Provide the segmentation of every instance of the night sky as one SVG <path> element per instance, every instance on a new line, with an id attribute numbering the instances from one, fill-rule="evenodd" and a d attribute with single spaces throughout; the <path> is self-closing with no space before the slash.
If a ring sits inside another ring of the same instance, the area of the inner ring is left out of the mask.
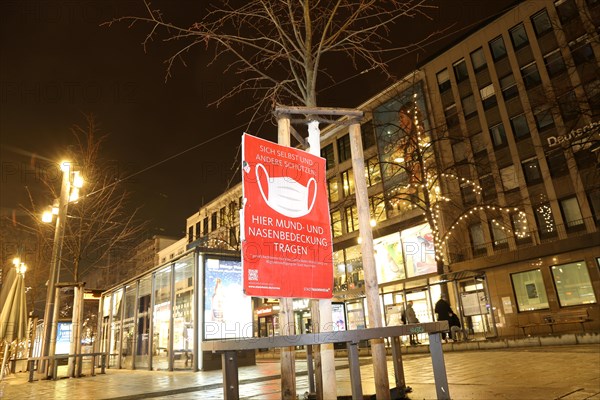
<path id="1" fill-rule="evenodd" d="M 32 154 L 38 160 L 60 160 L 62 151 L 73 142 L 70 127 L 74 124 L 85 125 L 84 114 L 94 114 L 100 124 L 101 132 L 109 135 L 104 147 L 104 156 L 113 159 L 125 176 L 132 175 L 126 186 L 133 194 L 132 207 L 141 207 L 141 218 L 151 220 L 152 232 L 182 237 L 185 233 L 185 219 L 225 190 L 230 179 L 234 184 L 240 181 L 235 158 L 243 131 L 271 140 L 277 138 L 273 118 L 260 114 L 251 124 L 250 113 L 239 115 L 239 109 L 253 103 L 251 98 L 237 98 L 217 108 L 207 106 L 237 82 L 235 75 L 223 75 L 222 65 L 206 66 L 211 57 L 199 46 L 185 57 L 187 66 L 177 64 L 171 77 L 165 82 L 166 69 L 164 63 L 170 49 L 158 41 L 153 42 L 146 53 L 141 45 L 148 28 L 141 25 L 129 29 L 125 24 L 103 27 L 98 24 L 119 16 L 143 13 L 143 1 L 74 1 L 27 0 L 0 2 L 0 160 L 2 167 L 0 203 L 3 216 L 27 203 L 25 185 L 36 195 L 44 196 L 36 174 L 42 173 L 32 163 Z M 439 0 L 440 8 L 432 13 L 435 21 L 415 20 L 403 25 L 396 36 L 405 42 L 456 22 L 456 27 L 476 22 L 499 11 L 513 0 L 474 1 Z M 346 62 L 342 73 L 336 75 L 342 83 L 320 91 L 319 104 L 326 107 L 355 107 L 392 83 L 375 71 L 354 78 Z M 191 22 L 199 10 L 198 1 L 179 0 L 166 2 L 153 1 L 153 6 L 163 9 L 167 20 Z M 393 61 L 399 78 L 414 68 L 416 53 Z M 442 41 L 430 47 L 430 51 L 441 45 Z"/>

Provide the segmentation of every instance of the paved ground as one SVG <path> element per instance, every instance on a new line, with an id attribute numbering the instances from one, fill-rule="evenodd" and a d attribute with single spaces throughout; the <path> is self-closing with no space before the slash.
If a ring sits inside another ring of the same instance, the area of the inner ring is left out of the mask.
<path id="1" fill-rule="evenodd" d="M 489 399 L 542 400 L 554 399 L 567 400 L 600 399 L 600 344 L 586 345 L 552 346 L 493 350 L 457 351 L 444 353 L 451 398 L 458 400 L 485 400 Z M 0 383 L 0 399 L 151 399 L 223 399 L 221 371 L 191 372 L 177 372 L 108 370 L 107 374 L 75 379 L 66 379 L 28 383 L 24 374 L 11 375 Z M 240 397 L 248 400 L 280 399 L 279 364 L 277 360 L 260 360 L 256 366 L 241 367 L 239 371 Z M 408 398 L 415 400 L 436 398 L 431 362 L 428 354 L 410 354 L 403 357 L 406 381 L 413 391 Z M 345 359 L 336 359 L 338 395 L 350 395 L 350 381 Z M 361 371 L 364 394 L 374 394 L 372 368 L 368 359 L 363 358 Z M 297 392 L 301 397 L 308 389 L 305 360 L 297 360 Z M 390 382 L 393 382 L 393 367 L 389 361 Z"/>

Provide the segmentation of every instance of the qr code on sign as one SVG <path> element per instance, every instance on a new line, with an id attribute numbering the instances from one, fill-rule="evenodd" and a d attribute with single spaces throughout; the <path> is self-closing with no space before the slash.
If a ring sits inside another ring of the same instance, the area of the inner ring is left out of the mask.
<path id="1" fill-rule="evenodd" d="M 254 269 L 249 269 L 248 272 L 248 280 L 253 281 L 258 281 L 258 270 Z"/>

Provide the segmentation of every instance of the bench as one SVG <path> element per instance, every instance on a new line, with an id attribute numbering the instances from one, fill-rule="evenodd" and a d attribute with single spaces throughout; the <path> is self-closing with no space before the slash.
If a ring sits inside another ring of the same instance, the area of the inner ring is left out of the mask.
<path id="1" fill-rule="evenodd" d="M 582 330 L 585 333 L 585 328 L 584 323 L 592 321 L 588 313 L 588 309 L 580 309 L 578 310 L 573 310 L 563 311 L 554 315 L 547 315 L 543 316 L 543 322 L 520 324 L 517 326 L 522 329 L 524 337 L 526 334 L 526 328 L 541 326 L 549 326 L 553 335 L 555 325 L 570 324 L 581 324 Z"/>

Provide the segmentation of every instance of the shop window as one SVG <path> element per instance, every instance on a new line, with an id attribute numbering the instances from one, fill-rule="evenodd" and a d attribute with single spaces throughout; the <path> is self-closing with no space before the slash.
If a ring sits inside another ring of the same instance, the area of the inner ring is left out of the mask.
<path id="1" fill-rule="evenodd" d="M 339 201 L 339 192 L 338 181 L 337 176 L 333 176 L 335 177 L 331 178 L 327 181 L 328 189 L 329 202 L 332 203 Z"/>
<path id="2" fill-rule="evenodd" d="M 523 23 L 520 23 L 514 27 L 509 30 L 509 33 L 513 47 L 516 50 L 528 44 L 529 43 L 528 39 Z"/>
<path id="3" fill-rule="evenodd" d="M 490 135 L 494 148 L 499 148 L 507 146 L 507 142 L 504 127 L 502 123 L 496 125 L 489 128 L 490 134 Z"/>
<path id="4" fill-rule="evenodd" d="M 511 274 L 511 279 L 516 300 L 519 313 L 520 312 L 544 309 L 548 309 L 549 305 L 546 291 L 543 280 L 542 274 L 540 269 Z"/>
<path id="5" fill-rule="evenodd" d="M 496 190 L 495 181 L 491 173 L 480 177 L 479 182 L 482 192 L 481 191 L 483 201 L 485 202 L 494 200 L 497 196 Z"/>
<path id="6" fill-rule="evenodd" d="M 137 338 L 137 350 L 135 353 L 135 368 L 149 368 L 149 353 L 151 350 L 152 343 L 150 339 L 151 303 L 152 285 L 151 283 L 152 275 L 147 275 L 139 280 L 137 298 L 137 326 L 136 330 Z M 163 262 L 167 260 L 162 260 Z"/>
<path id="7" fill-rule="evenodd" d="M 354 183 L 353 169 L 350 169 L 345 171 L 342 174 L 342 181 L 344 197 L 347 197 L 355 193 L 355 188 Z"/>
<path id="8" fill-rule="evenodd" d="M 550 174 L 551 177 L 554 178 L 567 175 L 568 173 L 568 167 L 566 158 L 565 158 L 563 150 L 559 148 L 551 151 L 546 155 L 546 159 Z"/>
<path id="9" fill-rule="evenodd" d="M 457 113 L 456 104 L 454 103 L 445 108 L 444 112 L 447 126 L 449 128 L 453 127 L 459 124 L 458 114 Z"/>
<path id="10" fill-rule="evenodd" d="M 566 71 L 566 65 L 562 56 L 560 49 L 556 49 L 543 56 L 544 60 L 545 66 L 550 77 L 554 77 L 559 75 Z"/>
<path id="11" fill-rule="evenodd" d="M 460 141 L 453 144 L 452 147 L 454 159 L 455 162 L 458 163 L 466 159 L 466 145 L 464 141 Z"/>
<path id="12" fill-rule="evenodd" d="M 511 126 L 515 140 L 519 140 L 528 137 L 530 133 L 528 124 L 524 114 L 519 115 L 511 118 L 510 120 Z"/>
<path id="13" fill-rule="evenodd" d="M 350 159 L 351 155 L 349 134 L 346 134 L 346 135 L 338 139 L 337 140 L 337 145 L 339 161 L 340 163 Z"/>
<path id="14" fill-rule="evenodd" d="M 552 266 L 551 270 L 559 301 L 561 307 L 588 304 L 592 304 L 597 302 L 592 284 L 585 261 L 581 260 L 576 262 L 560 265 Z"/>
<path id="15" fill-rule="evenodd" d="M 365 150 L 375 145 L 376 144 L 374 131 L 373 126 L 373 121 L 369 120 L 361 125 L 361 137 L 363 149 Z"/>
<path id="16" fill-rule="evenodd" d="M 507 52 L 506 53 L 506 48 L 502 36 L 499 36 L 489 42 L 489 46 L 491 51 L 493 60 L 496 61 L 506 56 Z"/>
<path id="17" fill-rule="evenodd" d="M 586 34 L 569 43 L 569 48 L 574 61 L 575 65 L 580 65 L 590 61 L 590 63 L 595 62 L 594 52 L 591 45 L 589 41 L 589 36 Z"/>
<path id="18" fill-rule="evenodd" d="M 469 226 L 469 230 L 472 247 L 475 255 L 480 255 L 486 253 L 486 248 L 483 230 L 481 223 L 477 223 Z"/>
<path id="19" fill-rule="evenodd" d="M 552 24 L 545 8 L 539 12 L 535 14 L 531 17 L 532 24 L 537 37 L 539 37 L 548 32 L 552 30 Z"/>
<path id="20" fill-rule="evenodd" d="M 175 305 L 172 311 L 173 327 L 174 334 L 173 339 L 174 369 L 192 369 L 192 362 L 194 329 L 193 318 L 194 313 L 193 288 L 193 270 L 194 268 L 193 255 L 189 255 L 181 258 L 175 262 L 174 273 L 174 277 L 176 291 L 174 299 Z"/>
<path id="21" fill-rule="evenodd" d="M 494 249 L 503 249 L 508 248 L 508 240 L 505 228 L 503 226 L 501 221 L 495 220 L 490 221 L 490 229 L 492 236 L 492 241 Z"/>
<path id="22" fill-rule="evenodd" d="M 536 126 L 539 132 L 550 128 L 555 125 L 551 110 L 552 109 L 545 109 L 539 110 L 534 113 L 534 117 L 536 122 Z"/>
<path id="23" fill-rule="evenodd" d="M 449 78 L 449 74 L 447 69 L 445 68 L 436 74 L 438 86 L 440 93 L 442 93 L 450 89 L 451 85 Z"/>
<path id="24" fill-rule="evenodd" d="M 499 79 L 504 100 L 510 99 L 518 95 L 518 88 L 513 74 L 511 73 Z"/>
<path id="25" fill-rule="evenodd" d="M 554 4 L 561 23 L 563 24 L 569 21 L 578 16 L 578 9 L 575 0 L 555 0 Z"/>
<path id="26" fill-rule="evenodd" d="M 542 177 L 539 165 L 537 158 L 532 158 L 527 160 L 526 160 L 521 163 L 522 168 L 527 185 L 531 185 L 539 183 L 542 181 Z"/>
<path id="27" fill-rule="evenodd" d="M 581 111 L 574 91 L 570 91 L 565 94 L 561 96 L 557 99 L 561 115 L 564 121 L 569 121 L 575 119 L 580 115 Z"/>
<path id="28" fill-rule="evenodd" d="M 534 213 L 539 234 L 541 239 L 545 239 L 551 237 L 555 237 L 557 234 L 556 226 L 551 207 L 550 207 L 549 203 L 542 203 L 534 206 Z"/>
<path id="29" fill-rule="evenodd" d="M 346 229 L 347 233 L 353 232 L 359 228 L 359 224 L 357 206 L 353 205 L 345 208 L 345 215 Z"/>
<path id="30" fill-rule="evenodd" d="M 471 94 L 462 99 L 462 103 L 463 111 L 465 118 L 466 119 L 476 115 L 477 111 L 474 96 Z"/>
<path id="31" fill-rule="evenodd" d="M 495 90 L 493 84 L 490 84 L 480 89 L 480 93 L 484 109 L 487 110 L 495 106 L 497 103 L 495 92 Z"/>
<path id="32" fill-rule="evenodd" d="M 530 89 L 537 86 L 541 83 L 541 78 L 537 66 L 535 62 L 532 62 L 520 68 L 520 70 L 526 89 Z"/>
<path id="33" fill-rule="evenodd" d="M 583 218 L 577 198 L 575 196 L 566 198 L 559 201 L 560 206 L 563 219 L 568 230 L 575 229 L 579 227 L 584 228 L 584 223 Z"/>
<path id="34" fill-rule="evenodd" d="M 464 59 L 460 59 L 460 60 L 454 63 L 453 66 L 454 73 L 456 78 L 457 82 L 460 82 L 468 78 L 468 73 L 466 63 Z"/>
<path id="35" fill-rule="evenodd" d="M 342 223 L 341 212 L 338 210 L 334 210 L 331 214 L 332 233 L 333 237 L 338 237 L 342 235 L 343 234 L 342 227 Z"/>
<path id="36" fill-rule="evenodd" d="M 321 157 L 325 159 L 326 161 L 326 169 L 328 170 L 334 167 L 335 165 L 334 153 L 333 144 L 329 144 L 321 149 Z"/>
<path id="37" fill-rule="evenodd" d="M 473 67 L 476 72 L 481 70 L 485 68 L 487 66 L 484 53 L 482 48 L 481 47 L 476 50 L 470 54 L 471 61 L 473 65 Z"/>
<path id="38" fill-rule="evenodd" d="M 367 186 L 371 186 L 381 182 L 381 171 L 379 162 L 377 156 L 372 157 L 366 161 L 365 169 L 367 181 Z"/>
<path id="39" fill-rule="evenodd" d="M 171 296 L 171 276 L 172 264 L 154 273 L 154 293 L 153 330 L 154 336 L 152 346 L 153 344 L 152 370 L 169 370 L 169 352 L 170 354 L 169 338 L 170 322 L 172 317 Z"/>
<path id="40" fill-rule="evenodd" d="M 506 192 L 518 189 L 518 180 L 516 175 L 516 171 L 514 165 L 511 165 L 500 169 L 500 174 L 502 182 L 503 187 Z"/>

